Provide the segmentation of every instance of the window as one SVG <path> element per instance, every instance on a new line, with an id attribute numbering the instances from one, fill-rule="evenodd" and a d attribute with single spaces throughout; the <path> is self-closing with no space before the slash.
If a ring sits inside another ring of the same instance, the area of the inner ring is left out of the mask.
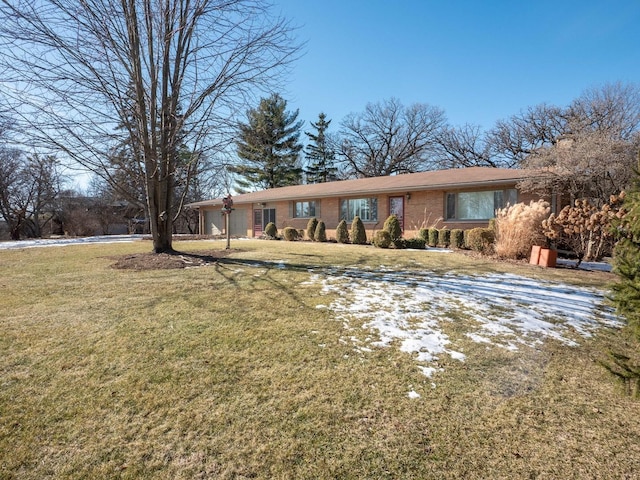
<path id="1" fill-rule="evenodd" d="M 448 193 L 446 197 L 446 218 L 449 220 L 453 219 L 458 220 L 487 220 L 495 217 L 495 211 L 508 205 L 514 205 L 517 201 L 517 189 L 505 189 L 507 190 L 492 191 L 470 192 Z"/>
<path id="2" fill-rule="evenodd" d="M 364 222 L 368 222 L 377 221 L 377 198 L 363 198 L 361 199 L 346 199 L 341 201 L 341 218 L 345 219 L 347 222 L 351 222 L 357 215 Z"/>
<path id="3" fill-rule="evenodd" d="M 305 201 L 303 202 L 295 202 L 294 207 L 294 217 L 299 218 L 311 218 L 316 216 L 316 208 L 315 201 Z"/>

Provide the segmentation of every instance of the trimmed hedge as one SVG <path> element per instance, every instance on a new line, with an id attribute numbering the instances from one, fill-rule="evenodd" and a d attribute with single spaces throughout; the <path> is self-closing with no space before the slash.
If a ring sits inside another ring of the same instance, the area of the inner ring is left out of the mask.
<path id="1" fill-rule="evenodd" d="M 353 244 L 358 244 L 362 245 L 367 243 L 367 238 L 365 229 L 363 223 L 357 215 L 352 221 L 351 230 L 351 240 Z"/>
<path id="2" fill-rule="evenodd" d="M 449 247 L 451 243 L 451 230 L 444 228 L 446 229 L 443 229 L 439 230 L 438 237 L 438 242 L 441 246 L 445 247 Z"/>
<path id="3" fill-rule="evenodd" d="M 336 239 L 338 243 L 349 243 L 349 233 L 346 221 L 344 219 L 339 222 L 339 223 L 336 229 Z"/>
<path id="4" fill-rule="evenodd" d="M 454 248 L 458 249 L 462 249 L 465 247 L 464 236 L 464 231 L 460 229 L 452 229 L 451 232 L 450 245 Z"/>
<path id="5" fill-rule="evenodd" d="M 277 238 L 278 232 L 276 225 L 272 222 L 270 222 L 265 226 L 264 233 L 267 237 L 273 238 Z"/>
<path id="6" fill-rule="evenodd" d="M 383 229 L 389 233 L 392 241 L 396 241 L 402 237 L 402 229 L 399 221 L 396 215 L 391 215 L 385 220 Z"/>
<path id="7" fill-rule="evenodd" d="M 326 227 L 324 221 L 320 220 L 322 221 L 319 221 L 316 227 L 314 235 L 314 240 L 317 242 L 325 242 L 327 241 L 326 232 Z"/>
<path id="8" fill-rule="evenodd" d="M 439 233 L 438 229 L 434 228 L 429 228 L 428 231 L 428 237 L 427 242 L 428 246 L 432 247 L 436 247 L 438 244 L 438 239 Z"/>
<path id="9" fill-rule="evenodd" d="M 488 254 L 492 253 L 495 239 L 495 234 L 493 230 L 489 228 L 475 228 L 468 230 L 467 239 L 467 246 L 472 250 L 484 254 Z"/>
<path id="10" fill-rule="evenodd" d="M 308 239 L 313 241 L 315 238 L 315 232 L 318 222 L 318 220 L 314 217 L 309 220 L 307 225 L 306 234 Z"/>
<path id="11" fill-rule="evenodd" d="M 292 227 L 285 227 L 283 231 L 283 238 L 288 241 L 293 241 L 298 240 L 299 236 L 299 234 L 298 230 Z"/>
<path id="12" fill-rule="evenodd" d="M 387 230 L 379 230 L 374 236 L 372 241 L 373 245 L 379 248 L 389 248 L 393 242 L 391 235 Z"/>

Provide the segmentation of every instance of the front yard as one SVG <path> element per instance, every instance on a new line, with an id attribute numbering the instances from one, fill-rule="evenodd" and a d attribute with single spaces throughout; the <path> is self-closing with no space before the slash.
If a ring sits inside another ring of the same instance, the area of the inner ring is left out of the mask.
<path id="1" fill-rule="evenodd" d="M 640 466 L 640 404 L 622 394 L 623 388 L 599 365 L 609 344 L 620 340 L 620 324 L 604 299 L 611 274 L 498 263 L 454 253 L 385 250 L 347 245 L 234 240 L 232 251 L 219 254 L 225 242 L 177 242 L 176 247 L 211 259 L 199 268 L 137 270 L 112 268 L 124 256 L 131 258 L 152 248 L 145 242 L 0 251 L 0 383 L 0 478 L 17 478 L 634 478 Z"/>

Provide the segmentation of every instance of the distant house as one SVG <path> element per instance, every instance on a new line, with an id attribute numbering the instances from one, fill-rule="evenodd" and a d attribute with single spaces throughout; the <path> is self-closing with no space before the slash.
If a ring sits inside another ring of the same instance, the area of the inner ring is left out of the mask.
<path id="1" fill-rule="evenodd" d="M 340 220 L 345 219 L 349 225 L 355 216 L 359 216 L 364 223 L 368 236 L 380 229 L 389 215 L 394 214 L 399 218 L 406 238 L 415 236 L 420 228 L 427 227 L 468 229 L 488 225 L 489 220 L 494 217 L 496 209 L 520 202 L 528 202 L 539 197 L 520 192 L 516 186 L 520 181 L 531 177 L 532 173 L 524 170 L 472 167 L 379 177 L 282 187 L 233 196 L 234 208 L 230 216 L 230 234 L 234 236 L 259 237 L 269 222 L 274 222 L 279 230 L 285 227 L 306 228 L 309 219 L 314 217 L 325 222 L 328 238 L 335 237 L 335 230 Z M 219 198 L 190 204 L 189 207 L 199 209 L 200 232 L 208 235 L 225 234 L 225 219 L 222 213 L 223 200 Z"/>

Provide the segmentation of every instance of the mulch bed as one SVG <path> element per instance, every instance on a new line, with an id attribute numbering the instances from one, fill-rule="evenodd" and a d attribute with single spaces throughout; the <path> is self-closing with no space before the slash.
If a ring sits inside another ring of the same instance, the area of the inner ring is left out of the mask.
<path id="1" fill-rule="evenodd" d="M 159 253 L 146 253 L 132 254 L 120 256 L 109 257 L 117 261 L 111 267 L 117 269 L 142 271 L 147 270 L 177 269 L 206 266 L 216 263 L 218 259 L 226 257 L 233 253 L 233 249 L 227 250 L 219 250 L 201 251 L 197 253 L 189 252 Z"/>

